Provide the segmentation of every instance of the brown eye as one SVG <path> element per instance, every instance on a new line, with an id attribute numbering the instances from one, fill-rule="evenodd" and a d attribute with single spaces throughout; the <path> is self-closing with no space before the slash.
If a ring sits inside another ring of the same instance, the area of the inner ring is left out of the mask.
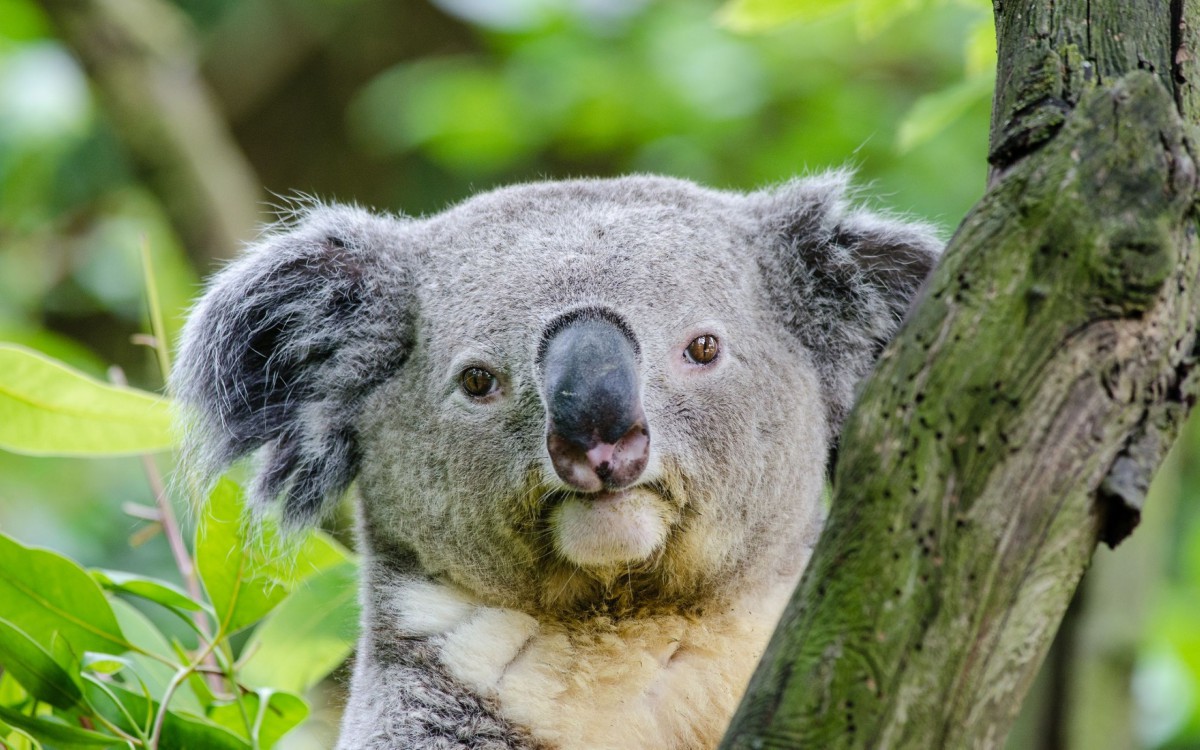
<path id="1" fill-rule="evenodd" d="M 480 367 L 469 367 L 464 370 L 460 376 L 460 384 L 464 391 L 469 395 L 476 398 L 483 398 L 495 392 L 498 388 L 497 378 L 490 372 Z"/>
<path id="2" fill-rule="evenodd" d="M 712 362 L 717 358 L 718 350 L 718 341 L 714 335 L 706 334 L 693 339 L 686 349 L 686 356 L 688 360 L 696 364 L 708 364 Z"/>

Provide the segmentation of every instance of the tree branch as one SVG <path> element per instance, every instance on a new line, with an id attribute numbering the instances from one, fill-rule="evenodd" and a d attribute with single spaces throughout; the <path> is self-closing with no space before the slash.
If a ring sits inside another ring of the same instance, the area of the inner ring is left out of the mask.
<path id="1" fill-rule="evenodd" d="M 1196 161 L 1188 135 L 1195 112 L 1181 111 L 1176 60 L 1193 52 L 1191 33 L 1173 33 L 1165 1 L 1129 4 L 1118 0 L 1006 0 L 996 3 L 1000 59 L 988 194 L 964 221 L 909 323 L 884 354 L 843 434 L 832 515 L 802 581 L 753 679 L 722 747 L 920 748 L 1001 746 L 1099 538 L 1117 539 L 1133 522 L 1147 478 L 1160 462 L 1197 394 L 1196 331 L 1200 297 Z M 1197 22 L 1186 0 L 1174 25 Z"/>

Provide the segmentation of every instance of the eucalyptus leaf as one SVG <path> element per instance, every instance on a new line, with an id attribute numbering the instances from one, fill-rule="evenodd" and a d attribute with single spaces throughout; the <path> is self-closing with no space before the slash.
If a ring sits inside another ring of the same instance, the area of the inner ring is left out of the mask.
<path id="1" fill-rule="evenodd" d="M 163 695 L 176 671 L 169 663 L 174 662 L 182 666 L 185 660 L 181 659 L 161 631 L 139 610 L 127 602 L 116 600 L 111 603 L 123 631 L 149 655 L 131 654 L 129 659 L 136 677 L 152 695 Z M 172 699 L 171 707 L 200 713 L 204 711 L 189 684 L 185 684 L 178 687 Z"/>
<path id="2" fill-rule="evenodd" d="M 122 656 L 92 652 L 86 652 L 81 662 L 81 668 L 99 674 L 112 675 L 124 669 L 133 667 L 132 661 Z"/>
<path id="3" fill-rule="evenodd" d="M 861 0 L 729 0 L 718 12 L 717 20 L 722 25 L 734 31 L 745 33 L 761 32 L 771 30 L 789 23 L 816 20 L 856 6 Z"/>
<path id="4" fill-rule="evenodd" d="M 983 75 L 989 75 L 994 79 L 994 72 L 997 62 L 997 42 L 995 25 L 990 15 L 981 14 L 980 19 L 972 26 L 968 32 L 964 46 L 965 68 L 966 78 L 973 78 Z"/>
<path id="5" fill-rule="evenodd" d="M 952 86 L 921 98 L 913 106 L 900 125 L 898 135 L 898 149 L 904 153 L 932 139 L 964 115 L 972 106 L 987 101 L 992 93 L 994 81 L 990 73 L 970 78 Z"/>
<path id="6" fill-rule="evenodd" d="M 123 740 L 116 737 L 50 720 L 45 718 L 28 716 L 12 709 L 0 706 L 0 720 L 28 734 L 39 742 L 52 744 L 56 748 L 64 750 L 81 747 L 93 748 L 98 747 L 108 747 L 124 744 Z"/>
<path id="7" fill-rule="evenodd" d="M 249 539 L 241 488 L 227 480 L 221 480 L 211 493 L 197 530 L 196 561 L 198 572 L 213 606 L 217 624 L 217 637 L 224 637 L 256 622 L 284 599 L 288 592 L 274 572 L 281 567 L 277 546 L 269 539 Z"/>
<path id="8" fill-rule="evenodd" d="M 0 344 L 0 448 L 28 455 L 89 456 L 141 454 L 166 450 L 175 445 L 169 401 L 149 393 L 104 383 L 30 349 L 12 344 Z"/>
<path id="9" fill-rule="evenodd" d="M 28 692 L 36 698 L 59 708 L 68 709 L 77 704 L 82 697 L 82 693 L 67 671 L 63 669 L 45 649 L 9 621 L 0 618 L 0 665 L 14 676 Z"/>
<path id="10" fill-rule="evenodd" d="M 928 0 L 857 0 L 854 4 L 856 25 L 860 37 L 868 39 L 878 35 L 894 22 L 901 17 L 919 10 L 927 4 Z"/>
<path id="11" fill-rule="evenodd" d="M 346 562 L 316 574 L 298 586 L 256 630 L 245 650 L 250 655 L 240 674 L 250 684 L 267 685 L 298 693 L 304 693 L 342 663 L 350 654 L 356 637 L 358 620 L 357 587 L 357 568 L 353 563 Z"/>
<path id="12" fill-rule="evenodd" d="M 324 531 L 316 530 L 309 533 L 302 543 L 297 554 L 292 557 L 291 572 L 277 570 L 277 575 L 284 575 L 289 582 L 296 583 L 303 581 L 316 574 L 343 563 L 356 561 L 357 557 L 340 543 Z"/>
<path id="13" fill-rule="evenodd" d="M 174 750 L 250 750 L 250 745 L 234 734 L 200 716 L 193 716 L 178 710 L 169 710 L 165 714 L 159 748 Z M 89 683 L 84 686 L 85 695 L 90 703 L 110 722 L 128 732 L 145 731 L 147 727 L 133 728 L 124 713 L 137 717 L 145 716 L 152 717 L 157 714 L 160 704 L 115 684 L 106 685 L 107 689 L 121 702 L 125 712 L 115 705 L 112 698 L 94 684 Z"/>
<path id="14" fill-rule="evenodd" d="M 123 653 L 132 647 L 125 638 L 100 587 L 85 570 L 69 559 L 51 551 L 22 545 L 4 534 L 0 534 L 0 602 L 4 602 L 4 615 L 10 622 L 51 653 L 58 653 L 55 647 L 55 634 L 64 639 L 77 659 L 86 651 Z"/>
<path id="15" fill-rule="evenodd" d="M 120 571 L 91 569 L 92 576 L 106 589 L 143 598 L 172 609 L 191 611 L 199 611 L 203 606 L 192 599 L 183 591 L 169 583 L 156 579 Z"/>
<path id="16" fill-rule="evenodd" d="M 289 731 L 299 725 L 307 717 L 309 710 L 307 705 L 299 696 L 273 690 L 260 690 L 240 696 L 240 701 L 229 701 L 213 705 L 209 711 L 209 718 L 252 742 L 255 747 L 271 748 Z M 250 722 L 250 733 L 247 732 L 246 719 Z"/>
<path id="17" fill-rule="evenodd" d="M 20 684 L 12 674 L 8 672 L 0 672 L 0 706 L 15 707 L 22 705 L 29 699 L 28 691 L 20 685 Z"/>

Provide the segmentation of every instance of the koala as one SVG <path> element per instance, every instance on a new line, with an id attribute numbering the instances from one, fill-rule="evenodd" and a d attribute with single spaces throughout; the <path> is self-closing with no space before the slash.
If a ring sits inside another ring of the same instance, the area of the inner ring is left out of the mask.
<path id="1" fill-rule="evenodd" d="M 339 749 L 695 749 L 716 747 L 820 532 L 827 463 L 859 381 L 869 372 L 941 251 L 934 229 L 852 207 L 845 173 L 830 173 L 747 194 L 708 189 L 687 181 L 651 176 L 530 183 L 483 193 L 430 218 L 403 218 L 340 205 L 309 204 L 217 274 L 185 327 L 172 389 L 191 414 L 188 449 L 200 471 L 214 476 L 240 457 L 255 454 L 250 500 L 296 530 L 318 523 L 352 487 L 362 559 L 362 624 Z"/>

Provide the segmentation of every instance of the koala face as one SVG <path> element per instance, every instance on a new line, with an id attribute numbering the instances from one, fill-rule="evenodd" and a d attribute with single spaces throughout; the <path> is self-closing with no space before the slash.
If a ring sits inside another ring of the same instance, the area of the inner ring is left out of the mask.
<path id="1" fill-rule="evenodd" d="M 284 519 L 294 525 L 311 522 L 357 477 L 363 540 L 371 555 L 416 561 L 423 572 L 500 606 L 554 613 L 699 606 L 765 573 L 797 570 L 818 529 L 827 451 L 859 381 L 891 334 L 939 249 L 931 231 L 846 208 L 843 175 L 830 175 L 751 195 L 714 191 L 684 181 L 647 177 L 522 185 L 481 195 L 428 220 L 394 219 L 343 207 L 314 207 L 220 274 L 188 324 L 174 386 L 182 401 L 194 407 L 193 453 L 208 472 L 261 447 L 254 498 L 264 506 L 282 495 Z"/>

